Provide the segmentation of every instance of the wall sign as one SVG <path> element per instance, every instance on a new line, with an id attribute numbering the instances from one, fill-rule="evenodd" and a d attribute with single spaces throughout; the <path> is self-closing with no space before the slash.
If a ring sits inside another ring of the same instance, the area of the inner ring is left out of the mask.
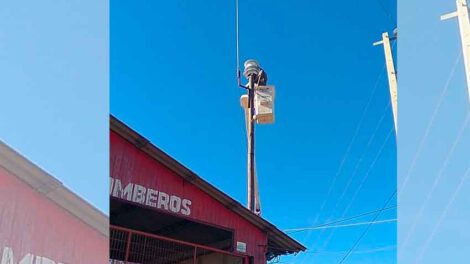
<path id="1" fill-rule="evenodd" d="M 0 259 L 0 263 L 3 264 L 18 264 L 16 263 L 23 264 L 27 264 L 31 263 L 40 264 L 62 264 L 64 263 L 57 262 L 48 258 L 40 256 L 36 256 L 33 254 L 29 253 L 22 256 L 15 255 L 13 249 L 9 247 L 4 247 L 2 253 L 1 251 Z"/>
<path id="2" fill-rule="evenodd" d="M 159 209 L 167 210 L 171 212 L 188 216 L 191 214 L 191 207 L 192 201 L 175 195 L 169 194 L 160 190 L 157 190 L 143 186 L 138 184 L 130 183 L 124 186 L 120 180 L 111 177 L 110 194 L 113 197 L 130 201 Z"/>
<path id="3" fill-rule="evenodd" d="M 246 248 L 246 243 L 238 241 L 237 242 L 237 246 L 236 248 L 237 252 L 246 253 L 247 247 Z"/>

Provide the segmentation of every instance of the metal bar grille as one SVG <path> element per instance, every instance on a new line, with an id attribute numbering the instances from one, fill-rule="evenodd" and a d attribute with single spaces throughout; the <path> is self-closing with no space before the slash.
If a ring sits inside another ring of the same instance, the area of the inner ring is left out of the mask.
<path id="1" fill-rule="evenodd" d="M 196 244 L 176 240 L 151 234 L 115 226 L 110 226 L 110 264 L 247 264 L 245 256 Z"/>

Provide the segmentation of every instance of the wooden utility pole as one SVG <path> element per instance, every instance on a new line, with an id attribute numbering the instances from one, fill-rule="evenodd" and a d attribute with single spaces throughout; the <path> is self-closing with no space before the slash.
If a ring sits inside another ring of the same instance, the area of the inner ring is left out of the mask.
<path id="1" fill-rule="evenodd" d="M 248 91 L 249 110 L 248 123 L 248 193 L 249 197 L 248 198 L 249 209 L 253 212 L 255 212 L 255 184 L 254 186 L 255 180 L 255 168 L 254 164 L 255 154 L 255 121 L 254 123 L 255 110 L 254 103 L 255 85 L 254 83 L 255 75 L 253 74 L 249 76 Z"/>
<path id="2" fill-rule="evenodd" d="M 258 189 L 258 182 L 256 173 L 255 154 L 255 124 L 270 124 L 274 122 L 274 96 L 275 86 L 266 86 L 267 80 L 267 75 L 260 67 L 257 61 L 253 60 L 247 60 L 244 64 L 245 69 L 243 75 L 248 79 L 248 84 L 245 86 L 240 85 L 240 79 L 238 82 L 240 86 L 247 90 L 247 94 L 242 96 L 240 100 L 241 105 L 244 110 L 246 123 L 248 152 L 248 182 L 248 200 L 248 209 L 257 215 L 261 215 L 260 201 Z"/>
<path id="3" fill-rule="evenodd" d="M 256 173 L 256 157 L 253 162 L 254 172 L 254 181 L 252 186 L 250 189 L 251 183 L 252 182 L 248 181 L 248 208 L 250 208 L 251 200 L 250 190 L 251 188 L 254 192 L 254 198 L 255 196 L 254 205 L 255 211 L 253 211 L 257 214 L 261 214 L 261 206 L 260 199 L 258 191 L 258 181 Z M 249 121 L 250 119 L 250 110 L 248 104 L 248 95 L 245 95 L 241 97 L 240 102 L 242 108 L 243 108 L 245 115 L 245 123 L 247 135 L 247 140 L 248 142 L 250 136 L 249 129 L 251 125 Z"/>
<path id="4" fill-rule="evenodd" d="M 254 213 L 259 214 L 261 209 L 256 208 L 258 191 L 257 189 L 255 169 L 255 101 L 255 92 L 256 86 L 255 82 L 261 70 L 258 64 L 255 60 L 247 60 L 244 65 L 245 67 L 244 75 L 248 80 L 247 90 L 248 102 L 247 108 L 248 112 L 247 119 L 247 132 L 248 157 L 247 168 L 248 172 L 247 175 L 248 191 L 247 195 L 248 205 L 247 204 L 248 209 Z"/>
<path id="5" fill-rule="evenodd" d="M 391 40 L 396 39 L 396 36 L 390 38 L 389 34 L 390 33 L 386 32 L 382 34 L 382 40 L 374 43 L 374 47 L 375 46 L 382 44 L 384 48 L 384 51 L 387 71 L 389 86 L 391 102 L 393 111 L 393 114 L 395 129 L 396 134 L 398 129 L 397 116 L 397 104 L 398 106 L 397 99 L 397 76 L 393 56 L 391 45 Z"/>
<path id="6" fill-rule="evenodd" d="M 470 101 L 470 57 L 469 59 L 470 53 L 470 26 L 469 13 L 468 9 L 467 0 L 456 0 L 457 11 L 446 14 L 441 16 L 441 20 L 447 20 L 451 18 L 457 17 L 458 18 L 462 47 L 463 52 L 467 85 L 469 99 Z"/>

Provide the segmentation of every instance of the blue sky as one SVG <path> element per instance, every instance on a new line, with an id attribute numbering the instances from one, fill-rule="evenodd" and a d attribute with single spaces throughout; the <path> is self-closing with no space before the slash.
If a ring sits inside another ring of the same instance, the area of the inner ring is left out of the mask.
<path id="1" fill-rule="evenodd" d="M 456 10 L 455 1 L 401 1 L 398 8 L 400 35 L 398 59 L 399 63 L 399 114 L 400 134 L 398 142 L 398 180 L 401 191 L 399 198 L 399 222 L 398 227 L 399 263 L 465 263 L 470 257 L 470 230 L 466 227 L 468 223 L 470 205 L 469 201 L 470 195 L 468 191 L 470 187 L 469 175 L 464 173 L 469 169 L 470 129 L 467 117 L 470 114 L 467 87 L 465 78 L 458 23 L 456 19 L 440 22 L 440 15 Z M 417 9 L 420 15 L 416 16 Z"/>
<path id="2" fill-rule="evenodd" d="M 160 147 L 240 202 L 245 203 L 246 148 L 243 116 L 238 100 L 243 91 L 235 86 L 235 48 L 234 1 L 125 1 L 114 1 L 111 7 L 111 76 L 108 71 L 109 27 L 106 1 L 8 1 L 3 2 L 0 12 L 0 89 L 3 99 L 0 105 L 0 139 L 20 152 L 104 212 L 108 211 L 108 109 L 110 100 L 111 112 L 150 139 Z M 379 208 L 396 186 L 396 149 L 393 135 L 385 141 L 393 125 L 381 48 L 370 44 L 379 39 L 381 32 L 395 28 L 395 2 L 390 0 L 369 0 L 358 2 L 264 1 L 240 1 L 241 59 L 257 58 L 269 75 L 270 83 L 277 86 L 276 124 L 257 127 L 257 160 L 263 215 L 282 229 L 305 227 Z M 440 22 L 439 15 L 455 10 L 454 1 L 429 2 L 419 1 L 401 1 L 399 5 L 400 49 L 398 171 L 398 182 L 409 179 L 400 199 L 398 238 L 401 261 L 412 262 L 420 255 L 422 263 L 458 263 L 468 258 L 470 232 L 459 227 L 468 221 L 468 182 L 463 176 L 469 165 L 467 151 L 470 147 L 470 128 L 465 124 L 468 102 L 456 20 Z M 285 263 L 336 263 L 365 228 L 352 227 L 335 230 L 295 233 L 294 237 L 310 248 L 308 253 L 281 259 Z M 396 226 L 392 224 L 374 225 L 347 263 L 395 263 Z M 381 219 L 395 218 L 394 210 L 382 214 Z M 328 191 L 336 174 L 337 181 L 328 197 Z M 108 98 L 108 78 L 111 82 L 111 93 Z"/>
<path id="3" fill-rule="evenodd" d="M 108 134 L 109 95 L 108 47 L 109 41 L 108 6 L 105 1 L 82 0 L 62 1 L 20 1 L 4 0 L 0 9 L 0 139 L 61 181 L 69 188 L 107 214 L 109 201 L 108 194 L 109 159 Z"/>
<path id="4" fill-rule="evenodd" d="M 263 216 L 282 229 L 305 227 L 379 208 L 396 187 L 396 151 L 393 125 L 382 47 L 373 47 L 372 43 L 380 39 L 382 32 L 395 29 L 395 2 L 390 0 L 344 1 L 275 1 L 261 0 L 248 2 L 240 0 L 240 59 L 257 58 L 268 74 L 270 83 L 276 86 L 276 124 L 257 127 L 257 163 Z M 115 1 L 111 3 L 110 103 L 113 114 L 214 185 L 245 205 L 246 199 L 246 148 L 243 113 L 239 105 L 239 98 L 244 92 L 235 85 L 235 1 L 173 1 Z M 309 252 L 293 257 L 282 258 L 282 263 L 337 263 L 366 227 L 355 227 L 332 230 L 295 233 L 294 237 L 309 248 Z M 396 263 L 396 224 L 375 225 L 346 263 Z M 396 212 L 392 210 L 383 214 L 380 219 L 396 218 Z M 327 193 L 336 174 L 338 179 L 328 198 Z M 370 216 L 357 221 L 372 220 Z M 326 198 L 325 207 L 320 209 Z"/>

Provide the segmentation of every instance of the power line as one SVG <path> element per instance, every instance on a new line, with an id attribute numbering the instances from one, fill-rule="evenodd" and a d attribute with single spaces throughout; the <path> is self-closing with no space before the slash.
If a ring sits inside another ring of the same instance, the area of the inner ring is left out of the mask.
<path id="1" fill-rule="evenodd" d="M 356 127 L 355 131 L 347 148 L 343 156 L 337 171 L 331 182 L 327 192 L 327 194 L 320 207 L 320 209 L 317 214 L 314 221 L 315 222 L 318 220 L 319 216 L 323 211 L 327 201 L 329 200 L 332 191 L 340 174 L 341 174 L 344 164 L 349 155 L 349 154 L 364 120 L 373 98 L 378 88 L 381 78 L 382 78 L 386 68 L 385 62 L 383 66 L 379 73 L 374 85 L 372 92 L 369 97 L 367 103 L 362 112 L 361 117 Z M 320 234 L 317 238 L 314 243 L 314 247 L 316 245 L 324 230 L 322 230 Z M 395 48 L 396 42 L 393 42 L 392 46 L 392 50 Z M 310 231 L 307 235 L 307 240 L 311 233 Z M 388 141 L 388 136 L 387 139 Z"/>
<path id="2" fill-rule="evenodd" d="M 385 107 L 384 111 L 369 140 L 366 146 L 366 148 L 363 152 L 358 162 L 357 162 L 353 171 L 354 171 L 347 184 L 335 206 L 335 210 L 342 199 L 357 171 L 364 155 L 370 144 L 375 137 L 376 133 L 386 114 L 391 102 L 388 102 L 387 106 Z M 369 167 L 368 171 L 366 175 L 360 185 L 359 189 L 361 189 L 364 182 L 367 177 L 374 166 L 384 147 L 390 136 L 393 131 L 393 127 L 392 129 L 382 145 L 379 151 L 374 160 Z M 385 71 L 386 67 L 386 62 L 383 66 L 378 78 L 377 79 L 374 88 L 374 93 L 378 86 L 379 82 Z M 357 190 L 354 195 L 354 199 L 352 199 L 348 206 L 348 210 L 358 193 Z M 315 247 L 319 239 L 323 233 L 323 230 L 315 241 L 314 245 Z M 396 42 L 393 42 L 392 46 L 392 50 L 396 47 Z M 331 238 L 331 234 L 326 240 L 328 244 L 328 242 Z M 341 215 L 344 216 L 346 212 Z M 331 215 L 330 218 L 331 220 Z"/>
<path id="3" fill-rule="evenodd" d="M 339 166 L 331 182 L 327 192 L 326 196 L 323 200 L 322 204 L 316 215 L 314 222 L 316 222 L 323 211 L 326 204 L 330 199 L 331 194 L 342 171 L 346 161 L 356 140 L 358 134 L 362 126 L 364 120 L 367 115 L 368 111 L 378 89 L 381 80 L 384 74 L 384 70 L 387 65 L 384 64 L 376 79 L 374 86 L 366 104 L 362 112 L 358 123 L 356 127 L 353 135 L 343 155 Z M 318 239 L 313 243 L 317 244 Z M 308 232 L 308 237 L 310 234 Z"/>
<path id="4" fill-rule="evenodd" d="M 375 248 L 371 248 L 353 252 L 352 254 L 369 254 L 379 252 L 394 250 L 396 250 L 396 245 L 391 245 L 389 246 L 384 246 Z M 308 250 L 301 253 L 302 254 L 314 254 L 318 255 L 323 254 L 330 254 L 334 255 L 343 254 L 347 252 L 346 250 L 339 251 L 325 250 Z M 280 263 L 291 264 L 286 262 L 281 262 L 281 260 L 279 256 L 277 259 L 270 262 L 269 263 L 269 264 Z"/>
<path id="5" fill-rule="evenodd" d="M 428 204 L 431 197 L 438 185 L 442 177 L 444 172 L 447 167 L 452 156 L 467 126 L 470 119 L 470 115 L 467 115 L 464 122 L 460 128 L 456 137 L 441 167 L 440 168 L 431 188 L 426 197 L 417 214 L 414 218 L 414 220 L 410 229 L 406 236 L 404 241 L 401 245 L 401 248 L 405 247 L 408 243 L 409 240 L 415 229 L 417 224 L 423 213 L 425 208 Z"/>
<path id="6" fill-rule="evenodd" d="M 397 248 L 396 245 L 389 245 L 391 246 L 386 246 L 375 248 L 367 249 L 359 251 L 355 251 L 354 254 L 368 254 L 372 253 L 385 251 L 394 250 Z M 308 250 L 302 253 L 313 254 L 343 254 L 347 252 L 346 250 L 341 251 L 315 250 Z"/>
<path id="7" fill-rule="evenodd" d="M 392 127 L 389 132 L 379 149 L 368 169 L 357 188 L 345 209 L 342 215 L 343 217 L 348 212 L 355 200 L 360 191 L 361 191 L 364 184 L 368 178 L 371 172 L 382 153 L 386 145 L 394 131 L 394 128 Z M 384 117 L 387 112 L 389 106 L 390 106 L 391 102 L 388 103 L 380 120 L 374 131 L 374 133 L 372 137 L 367 144 L 366 148 L 364 152 L 367 150 L 369 145 L 374 137 L 377 130 Z M 346 186 L 337 204 L 341 201 L 353 178 L 357 169 L 359 164 L 356 165 L 354 172 Z M 333 230 L 329 235 L 323 244 L 324 248 L 328 244 L 336 230 Z M 396 45 L 396 40 L 392 45 L 391 49 L 393 50 Z M 363 153 L 359 161 L 360 162 L 362 161 Z"/>
<path id="8" fill-rule="evenodd" d="M 361 191 L 364 184 L 369 177 L 370 174 L 375 165 L 382 153 L 394 130 L 392 126 L 389 132 L 369 166 L 361 181 L 355 191 L 351 199 L 349 199 L 349 202 L 342 214 L 342 217 L 347 214 L 347 213 L 351 207 L 360 191 Z M 335 211 L 339 204 L 342 200 L 354 178 L 359 167 L 370 145 L 374 139 L 378 130 L 386 115 L 391 104 L 391 102 L 389 101 L 383 112 L 381 117 L 378 123 L 375 128 L 373 133 L 368 142 L 359 160 L 354 169 L 352 174 L 341 195 L 335 206 Z M 323 244 L 323 248 L 328 244 L 334 234 L 335 230 L 333 230 L 329 235 Z M 392 45 L 392 51 L 396 45 L 396 40 Z"/>
<path id="9" fill-rule="evenodd" d="M 339 262 L 339 264 L 341 264 L 345 262 L 350 255 L 356 248 L 368 232 L 369 231 L 372 224 L 369 224 L 366 228 L 358 238 L 352 246 L 343 257 Z M 383 206 L 381 210 L 375 215 L 372 221 L 376 221 L 383 211 L 388 205 L 393 198 L 397 194 L 397 190 L 395 190 L 386 201 Z"/>
<path id="10" fill-rule="evenodd" d="M 417 258 L 417 262 L 421 261 L 422 258 L 427 249 L 427 248 L 432 241 L 436 233 L 442 222 L 447 214 L 448 211 L 454 202 L 458 194 L 460 193 L 461 189 L 466 181 L 470 175 L 470 166 L 469 166 L 466 171 L 464 175 L 461 179 L 459 184 L 457 188 L 453 193 L 451 198 L 447 204 L 437 223 L 434 227 L 432 231 L 427 239 L 424 244 Z"/>
<path id="11" fill-rule="evenodd" d="M 367 151 L 375 138 L 377 134 L 377 132 L 383 121 L 390 106 L 390 102 L 384 110 L 384 111 L 372 134 L 367 143 L 365 148 L 362 153 L 352 172 L 351 176 L 348 181 L 340 196 L 335 205 L 333 211 L 336 211 L 341 201 L 343 200 L 344 196 L 349 188 L 350 185 L 355 177 Z M 376 161 L 382 152 L 382 151 L 384 147 L 388 141 L 389 136 L 388 136 L 380 148 L 379 151 L 375 157 L 373 163 L 371 163 L 370 167 L 374 167 Z M 341 217 L 344 217 L 347 212 L 344 212 Z M 369 172 L 371 168 L 369 168 Z"/>
<path id="12" fill-rule="evenodd" d="M 309 228 L 319 228 L 341 223 L 349 221 L 355 219 L 359 218 L 376 213 L 380 211 L 385 211 L 397 208 L 397 205 L 393 205 L 383 209 L 379 209 L 372 211 L 370 211 L 346 218 L 341 219 L 315 226 Z M 290 234 L 300 232 L 293 229 L 287 229 L 283 231 L 285 231 L 289 233 Z"/>
<path id="13" fill-rule="evenodd" d="M 372 224 L 378 224 L 395 222 L 398 220 L 395 218 L 391 219 L 387 219 L 375 221 L 370 221 L 353 223 L 349 224 L 337 225 L 330 225 L 322 227 L 309 227 L 303 228 L 291 229 L 285 230 L 288 231 L 294 231 L 298 232 L 310 230 L 317 230 L 326 229 L 335 228 L 352 227 L 365 225 Z"/>
<path id="14" fill-rule="evenodd" d="M 438 112 L 443 102 L 444 96 L 447 92 L 449 87 L 450 87 L 450 83 L 452 79 L 462 55 L 462 52 L 459 52 L 458 56 L 456 57 L 455 61 L 448 78 L 441 93 L 438 98 L 438 100 L 434 108 L 431 118 L 428 123 L 423 136 L 422 136 L 417 149 L 412 159 L 411 164 L 403 181 L 399 189 L 400 191 L 397 196 L 400 197 L 403 192 L 404 191 L 411 176 L 411 174 L 415 167 L 417 162 L 418 157 L 419 157 L 424 146 L 424 142 L 426 141 L 431 129 L 433 125 Z"/>
<path id="15" fill-rule="evenodd" d="M 393 126 L 389 131 L 389 133 L 386 138 L 382 145 L 381 145 L 377 154 L 373 160 L 357 188 L 344 212 L 345 215 L 348 212 L 355 200 L 360 191 L 361 191 L 364 184 L 368 178 L 371 172 L 382 153 L 388 141 L 393 134 Z"/>
<path id="16" fill-rule="evenodd" d="M 369 215 L 374 214 L 381 211 L 386 211 L 397 208 L 397 206 L 395 205 L 393 205 L 386 208 L 382 208 L 372 211 L 367 212 L 353 216 L 346 218 L 344 218 L 327 223 L 315 226 L 311 227 L 313 228 L 317 228 L 332 225 L 346 222 L 359 218 Z M 291 233 L 289 234 L 296 233 L 295 231 L 291 232 L 289 232 L 289 229 L 287 229 L 283 231 L 285 231 Z"/>
<path id="17" fill-rule="evenodd" d="M 327 201 L 330 199 L 330 196 L 338 179 L 341 174 L 345 162 L 348 157 L 352 147 L 354 143 L 371 104 L 372 100 L 373 100 L 377 90 L 378 90 L 379 84 L 385 72 L 386 64 L 384 64 L 381 70 L 378 75 L 371 93 L 368 99 L 366 106 L 365 106 L 360 119 L 356 128 L 353 136 L 344 154 L 340 164 L 336 173 L 330 185 L 326 196 L 314 220 L 317 221 L 320 215 L 323 211 Z M 373 134 L 370 138 L 375 138 L 375 133 L 383 118 L 385 113 L 384 113 L 380 119 L 374 130 Z M 321 236 L 325 230 L 321 230 L 321 231 L 314 243 L 313 247 L 315 247 L 319 240 Z M 307 240 L 311 233 L 310 230 L 307 236 Z M 370 171 L 373 166 L 370 166 L 369 169 Z M 385 107 L 388 108 L 390 103 Z M 395 42 L 392 47 L 392 49 L 395 45 Z M 330 219 L 333 217 L 331 216 L 328 218 Z M 388 141 L 388 138 L 384 141 Z"/>
<path id="18" fill-rule="evenodd" d="M 373 132 L 371 137 L 369 139 L 359 159 L 354 168 L 350 178 L 342 192 L 335 206 L 335 210 L 343 199 L 349 188 L 358 171 L 359 168 L 371 144 L 375 138 L 380 127 L 387 113 L 390 106 L 390 102 L 389 102 L 383 111 L 383 113 Z"/>
<path id="19" fill-rule="evenodd" d="M 343 210 L 342 216 L 346 215 L 349 210 L 354 202 L 356 198 L 363 186 L 365 182 L 368 178 L 370 174 L 370 173 L 375 166 L 376 163 L 381 156 L 382 153 L 389 140 L 394 133 L 394 129 L 393 127 L 389 130 L 388 134 L 379 149 L 373 160 L 369 166 L 369 167 L 357 188 L 344 211 Z M 325 241 L 323 245 L 324 245 L 324 247 L 328 245 L 335 231 L 334 229 L 329 235 Z"/>

